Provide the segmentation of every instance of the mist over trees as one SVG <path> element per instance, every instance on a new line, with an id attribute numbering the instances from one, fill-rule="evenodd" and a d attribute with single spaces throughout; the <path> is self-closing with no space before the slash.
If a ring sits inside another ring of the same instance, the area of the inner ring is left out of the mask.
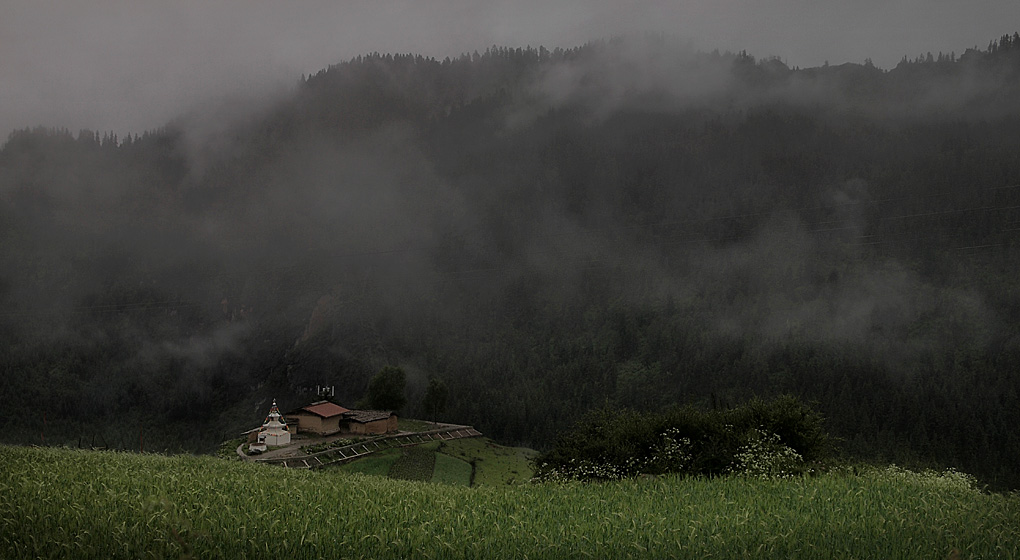
<path id="1" fill-rule="evenodd" d="M 1016 273 L 1020 250 L 1020 36 L 994 40 L 987 49 L 909 58 L 887 71 L 866 63 L 802 69 L 743 53 L 700 53 L 658 37 L 599 42 L 568 50 L 493 48 L 441 61 L 414 55 L 369 54 L 304 77 L 287 98 L 256 107 L 206 107 L 138 137 L 44 129 L 14 131 L 0 150 L 0 396 L 10 411 L 1 425 L 11 441 L 71 443 L 98 435 L 115 446 L 133 448 L 139 435 L 170 449 L 204 449 L 258 422 L 273 397 L 285 408 L 304 403 L 317 385 L 335 385 L 338 403 L 358 402 L 381 367 L 396 364 L 406 373 L 406 415 L 430 416 L 422 403 L 431 377 L 447 388 L 444 418 L 469 423 L 501 441 L 548 447 L 562 427 L 605 404 L 651 412 L 682 403 L 722 409 L 756 396 L 790 394 L 815 403 L 846 450 L 865 457 L 951 464 L 1005 487 L 1020 484 L 1020 337 Z"/>

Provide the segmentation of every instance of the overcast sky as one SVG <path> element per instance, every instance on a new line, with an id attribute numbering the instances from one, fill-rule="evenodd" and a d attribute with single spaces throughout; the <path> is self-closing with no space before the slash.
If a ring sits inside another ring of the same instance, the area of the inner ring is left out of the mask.
<path id="1" fill-rule="evenodd" d="M 0 142 L 12 129 L 38 125 L 117 132 L 120 136 L 158 127 L 196 104 L 230 95 L 260 98 L 328 65 L 368 52 L 412 52 L 440 58 L 483 49 L 490 45 L 572 47 L 594 39 L 648 31 L 669 33 L 703 50 L 745 50 L 758 57 L 775 55 L 798 67 L 872 59 L 879 67 L 890 68 L 904 55 L 915 56 L 928 51 L 958 52 L 1020 29 L 1020 0 L 1003 0 L 586 0 L 0 0 Z"/>

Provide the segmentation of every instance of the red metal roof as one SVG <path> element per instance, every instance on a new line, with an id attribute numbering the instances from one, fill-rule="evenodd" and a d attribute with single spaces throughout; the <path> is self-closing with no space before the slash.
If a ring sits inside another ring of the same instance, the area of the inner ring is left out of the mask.
<path id="1" fill-rule="evenodd" d="M 311 404 L 300 409 L 302 411 L 310 412 L 323 418 L 327 418 L 339 415 L 349 411 L 348 409 L 327 401 L 322 401 L 320 402 Z"/>

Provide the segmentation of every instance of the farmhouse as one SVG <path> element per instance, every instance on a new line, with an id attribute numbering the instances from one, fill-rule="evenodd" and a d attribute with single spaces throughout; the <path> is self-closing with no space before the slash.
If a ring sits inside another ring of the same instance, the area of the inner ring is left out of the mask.
<path id="1" fill-rule="evenodd" d="M 350 410 L 328 401 L 319 401 L 287 413 L 286 417 L 289 422 L 296 425 L 298 433 L 305 432 L 321 435 L 330 435 L 338 433 L 342 430 L 341 421 L 345 412 L 350 412 Z"/>
<path id="2" fill-rule="evenodd" d="M 351 410 L 326 400 L 316 402 L 289 412 L 285 415 L 288 422 L 297 427 L 297 432 L 311 433 L 323 436 L 341 433 L 349 433 L 362 435 L 387 433 L 397 431 L 397 417 L 395 413 L 388 411 L 364 410 Z"/>
<path id="3" fill-rule="evenodd" d="M 353 410 L 346 413 L 347 427 L 347 431 L 354 434 L 379 434 L 397 431 L 397 417 L 395 413 L 386 411 L 370 410 Z"/>

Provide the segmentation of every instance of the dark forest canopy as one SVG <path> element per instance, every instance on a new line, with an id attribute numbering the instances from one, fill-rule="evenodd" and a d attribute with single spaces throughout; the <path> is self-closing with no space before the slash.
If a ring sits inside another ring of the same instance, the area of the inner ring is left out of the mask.
<path id="1" fill-rule="evenodd" d="M 800 69 L 742 53 L 699 53 L 660 38 L 603 41 L 568 50 L 493 48 L 443 61 L 412 55 L 365 55 L 307 77 L 283 100 L 257 107 L 205 106 L 140 137 L 43 129 L 15 131 L 0 151 L 0 396 L 9 409 L 3 432 L 18 441 L 75 442 L 82 438 L 133 449 L 141 431 L 164 448 L 202 449 L 259 421 L 270 399 L 300 405 L 315 385 L 335 385 L 340 403 L 362 399 L 371 376 L 389 364 L 407 372 L 407 414 L 424 415 L 421 402 L 430 377 L 448 387 L 446 418 L 472 423 L 496 439 L 544 447 L 587 410 L 607 405 L 652 411 L 679 404 L 723 407 L 784 392 L 815 403 L 848 451 L 866 457 L 956 465 L 998 485 L 1020 485 L 1020 336 L 1015 272 L 1020 255 L 1020 41 L 1015 33 L 958 55 L 921 56 L 885 71 L 867 63 Z"/>

